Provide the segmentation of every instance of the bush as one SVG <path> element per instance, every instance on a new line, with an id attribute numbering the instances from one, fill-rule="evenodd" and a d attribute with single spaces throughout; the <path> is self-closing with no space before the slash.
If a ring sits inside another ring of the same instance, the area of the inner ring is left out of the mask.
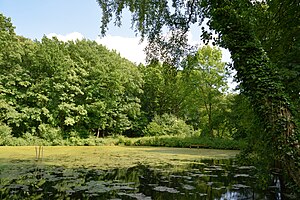
<path id="1" fill-rule="evenodd" d="M 47 141 L 54 141 L 56 138 L 56 140 L 61 138 L 61 132 L 60 128 L 55 128 L 48 124 L 40 124 L 38 127 L 40 137 L 43 139 L 45 139 Z"/>
<path id="2" fill-rule="evenodd" d="M 3 140 L 3 144 L 0 145 L 13 146 L 24 146 L 28 145 L 27 141 L 23 138 L 9 137 L 8 137 Z"/>
<path id="3" fill-rule="evenodd" d="M 229 149 L 233 150 L 234 149 L 238 150 L 239 149 L 243 149 L 245 146 L 245 141 L 239 141 L 227 139 L 219 138 L 198 137 L 196 136 L 153 136 L 149 137 L 145 137 L 139 138 L 134 141 L 133 141 L 131 145 L 140 146 L 155 146 L 176 147 L 181 147 L 188 148 L 192 145 L 200 145 L 201 148 L 224 149 Z"/>
<path id="4" fill-rule="evenodd" d="M 12 129 L 8 126 L 4 124 L 1 124 L 0 127 L 0 138 L 5 139 L 3 138 L 11 137 Z"/>
<path id="5" fill-rule="evenodd" d="M 194 131 L 192 127 L 192 126 L 187 125 L 184 121 L 171 114 L 164 114 L 161 116 L 155 116 L 152 122 L 150 122 L 144 131 L 145 135 L 149 136 L 153 136 L 172 135 L 192 135 Z"/>
<path id="6" fill-rule="evenodd" d="M 34 134 L 32 134 L 28 132 L 27 132 L 23 135 L 23 139 L 25 140 L 26 145 L 42 145 L 47 146 L 51 144 L 52 143 L 46 140 L 33 135 Z M 15 138 L 18 139 L 20 138 Z"/>

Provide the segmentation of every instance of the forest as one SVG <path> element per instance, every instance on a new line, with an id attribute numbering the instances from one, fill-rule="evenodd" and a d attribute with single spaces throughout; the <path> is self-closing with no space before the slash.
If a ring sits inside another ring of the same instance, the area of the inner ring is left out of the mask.
<path id="1" fill-rule="evenodd" d="M 294 192 L 300 189 L 300 155 L 299 112 L 300 108 L 299 27 L 299 2 L 290 0 L 282 2 L 278 0 L 267 1 L 227 0 L 221 2 L 212 0 L 174 1 L 170 5 L 167 0 L 155 1 L 130 0 L 118 1 L 106 1 L 98 0 L 102 13 L 101 33 L 105 35 L 109 21 L 121 26 L 122 12 L 127 7 L 132 14 L 132 27 L 149 43 L 146 49 L 148 60 L 148 65 L 137 65 L 123 58 L 117 53 L 93 41 L 85 40 L 63 42 L 55 38 L 44 37 L 40 41 L 32 40 L 16 35 L 14 28 L 8 17 L 0 15 L 0 80 L 0 145 L 103 145 L 103 138 L 117 139 L 116 144 L 188 147 L 195 144 L 210 148 L 241 149 L 240 157 L 244 162 L 257 165 L 262 171 L 269 172 L 275 169 L 280 175 L 281 183 Z M 191 26 L 197 24 L 202 30 L 202 38 L 204 45 L 193 52 L 187 42 L 187 33 Z M 237 72 L 235 78 L 239 85 L 235 93 L 229 92 L 227 80 L 232 70 Z M 219 46 L 230 50 L 233 63 L 224 63 L 221 59 L 222 55 Z M 171 31 L 168 37 L 164 37 L 164 29 Z"/>
<path id="2" fill-rule="evenodd" d="M 45 37 L 40 41 L 34 41 L 15 34 L 13 26 L 8 18 L 1 15 L 1 100 L 1 107 L 0 145 L 14 145 L 13 141 L 17 138 L 22 138 L 28 141 L 39 138 L 54 144 L 64 139 L 73 138 L 94 138 L 123 135 L 129 137 L 156 136 L 194 136 L 233 139 L 245 138 L 247 134 L 254 130 L 251 124 L 254 117 L 246 98 L 242 95 L 229 93 L 227 79 L 229 75 L 227 64 L 221 61 L 222 56 L 221 50 L 216 47 L 206 46 L 201 47 L 195 54 L 187 56 L 180 69 L 168 64 L 153 61 L 148 65 L 136 65 L 125 59 L 115 52 L 93 41 L 87 40 L 62 42 L 55 38 L 50 39 Z"/>

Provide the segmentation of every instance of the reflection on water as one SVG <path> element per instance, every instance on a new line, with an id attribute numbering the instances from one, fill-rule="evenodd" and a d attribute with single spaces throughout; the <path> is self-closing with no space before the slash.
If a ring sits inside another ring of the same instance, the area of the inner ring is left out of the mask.
<path id="1" fill-rule="evenodd" d="M 204 161 L 177 166 L 152 167 L 141 165 L 126 169 L 116 169 L 107 171 L 91 169 L 68 169 L 61 167 L 31 166 L 0 169 L 0 199 L 107 199 L 116 200 L 120 199 L 129 200 L 133 199 L 144 200 L 156 199 L 161 200 L 174 199 L 181 200 L 206 199 L 204 200 L 227 199 L 281 199 L 278 191 L 280 187 L 275 185 L 268 191 L 262 191 L 258 186 L 255 174 L 255 168 L 251 166 L 239 166 L 235 165 L 233 160 L 202 160 Z"/>

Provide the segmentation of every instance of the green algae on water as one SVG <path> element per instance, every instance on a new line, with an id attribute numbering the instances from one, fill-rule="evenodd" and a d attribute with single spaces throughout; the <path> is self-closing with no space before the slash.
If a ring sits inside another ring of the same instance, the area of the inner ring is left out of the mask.
<path id="1" fill-rule="evenodd" d="M 44 146 L 43 157 L 41 161 L 36 161 L 35 156 L 35 147 L 33 146 L 10 147 L 6 146 L 2 146 L 0 149 L 0 167 L 4 165 L 20 165 L 33 164 L 38 162 L 44 165 L 48 165 L 63 166 L 69 168 L 95 168 L 99 169 L 122 168 L 126 168 L 141 164 L 150 165 L 154 166 L 168 164 L 176 165 L 177 163 L 198 161 L 202 159 L 226 159 L 235 157 L 239 151 L 231 150 L 198 149 L 179 148 L 157 147 L 137 147 L 115 146 Z"/>

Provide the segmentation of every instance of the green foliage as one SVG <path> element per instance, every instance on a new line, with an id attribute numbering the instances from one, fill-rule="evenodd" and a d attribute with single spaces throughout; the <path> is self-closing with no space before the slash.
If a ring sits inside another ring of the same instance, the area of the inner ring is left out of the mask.
<path id="1" fill-rule="evenodd" d="M 221 149 L 245 149 L 245 141 L 241 140 L 235 140 L 220 138 L 216 138 L 200 137 L 196 134 L 188 136 L 182 135 L 174 135 L 152 136 L 147 136 L 134 138 L 130 138 L 122 136 L 109 137 L 103 138 L 94 138 L 96 137 L 82 138 L 74 135 L 66 139 L 60 138 L 56 138 L 51 141 L 50 140 L 42 139 L 29 133 L 25 133 L 23 137 L 10 137 L 0 138 L 0 146 L 32 146 L 36 145 L 53 146 L 108 146 L 115 145 L 136 146 L 147 146 L 176 147 L 189 148 L 193 145 L 198 145 L 202 148 Z"/>
<path id="2" fill-rule="evenodd" d="M 202 129 L 204 134 L 212 136 L 228 137 L 229 134 L 226 125 L 226 116 L 223 115 L 229 105 L 229 102 L 224 92 L 227 90 L 227 81 L 226 83 L 227 71 L 224 64 L 221 60 L 221 51 L 215 47 L 205 46 L 198 50 L 196 54 L 192 54 L 187 57 L 182 64 L 183 70 L 179 70 L 165 63 L 161 64 L 153 61 L 150 65 L 138 67 L 142 73 L 145 82 L 143 88 L 144 92 L 141 96 L 141 108 L 149 122 L 153 119 L 155 115 L 162 115 L 165 113 L 169 113 L 185 120 L 196 129 Z M 152 125 L 152 129 L 159 129 L 161 128 L 156 125 Z"/>
<path id="3" fill-rule="evenodd" d="M 56 139 L 60 139 L 61 137 L 61 130 L 59 128 L 55 128 L 48 124 L 41 124 L 38 126 L 39 136 L 39 137 L 46 140 L 47 141 L 54 141 Z"/>
<path id="4" fill-rule="evenodd" d="M 243 94 L 239 94 L 237 95 L 232 95 L 230 101 L 230 107 L 229 105 L 230 112 L 226 113 L 228 121 L 228 122 L 227 126 L 233 138 L 238 139 L 247 138 L 253 141 L 256 140 L 255 137 L 259 137 L 263 131 L 258 117 L 256 115 L 253 108 L 250 103 L 248 98 L 244 95 Z"/>
<path id="5" fill-rule="evenodd" d="M 7 144 L 7 140 L 11 139 L 12 137 L 11 132 L 11 128 L 8 126 L 4 124 L 5 125 L 1 124 L 0 125 L 0 146 L 6 145 Z"/>
<path id="6" fill-rule="evenodd" d="M 178 70 L 173 66 L 171 66 L 165 63 L 162 64 L 154 61 L 146 66 L 139 66 L 139 70 L 142 72 L 144 81 L 143 88 L 143 92 L 141 95 L 141 109 L 144 113 L 148 120 L 151 121 L 155 115 L 162 115 L 165 113 L 170 113 L 178 116 L 179 108 L 179 102 L 181 97 L 179 88 L 180 86 L 178 75 Z M 177 91 L 176 93 L 173 91 Z"/>
<path id="7" fill-rule="evenodd" d="M 55 38 L 50 39 L 45 37 L 40 41 L 33 41 L 16 35 L 9 19 L 2 17 L 2 26 L 7 26 L 3 30 L 6 35 L 3 45 L 12 45 L 17 57 L 5 59 L 6 64 L 14 67 L 6 68 L 1 68 L 0 83 L 0 121 L 11 128 L 13 137 L 24 137 L 27 132 L 33 137 L 38 137 L 55 144 L 60 144 L 61 138 L 70 139 L 72 143 L 84 144 L 81 140 L 76 142 L 78 138 L 103 137 L 122 134 L 130 136 L 155 135 L 188 135 L 193 132 L 192 128 L 179 118 L 183 119 L 197 129 L 210 130 L 219 128 L 225 119 L 214 120 L 221 116 L 219 102 L 223 100 L 222 94 L 219 90 L 225 87 L 224 82 L 225 73 L 224 64 L 220 61 L 221 55 L 218 49 L 207 46 L 200 49 L 196 55 L 188 57 L 194 62 L 188 62 L 184 70 L 178 70 L 172 65 L 153 61 L 147 66 L 136 66 L 113 52 L 108 51 L 105 47 L 92 41 L 84 40 L 73 42 L 63 42 Z M 170 113 L 169 119 L 161 122 L 152 122 L 155 116 L 164 116 L 164 113 Z M 143 132 L 150 121 L 149 130 Z M 26 137 L 30 144 L 34 139 Z M 208 104 L 211 105 L 211 109 L 206 109 Z M 16 59 L 19 55 L 20 60 Z"/>
<path id="8" fill-rule="evenodd" d="M 298 175 L 300 172 L 300 164 L 299 154 L 300 150 L 298 146 L 299 131 L 296 126 L 297 122 L 297 115 L 293 114 L 293 101 L 290 100 L 288 92 L 278 75 L 276 64 L 275 60 L 267 52 L 267 48 L 263 46 L 264 40 L 257 33 L 255 21 L 260 19 L 253 16 L 256 10 L 255 6 L 248 2 L 239 3 L 226 1 L 220 4 L 212 3 L 213 9 L 209 10 L 213 20 L 210 27 L 222 33 L 222 39 L 221 44 L 230 49 L 234 61 L 234 65 L 244 93 L 247 95 L 262 126 L 264 131 L 257 139 L 253 138 L 255 142 L 249 143 L 251 145 L 255 144 L 252 150 L 257 152 L 258 157 L 267 164 L 264 165 L 269 167 L 274 163 L 274 159 L 280 163 L 277 167 L 282 168 L 286 179 L 292 179 L 300 187 L 300 179 Z M 281 4 L 284 7 L 291 4 Z"/>
<path id="9" fill-rule="evenodd" d="M 3 139 L 11 136 L 12 130 L 10 127 L 4 124 L 0 124 L 0 138 L 1 138 Z"/>
<path id="10" fill-rule="evenodd" d="M 135 65 L 113 52 L 109 51 L 103 46 L 91 41 L 85 40 L 73 42 L 63 42 L 55 38 L 50 39 L 45 37 L 40 41 L 33 41 L 16 35 L 10 21 L 1 14 L 0 18 L 1 26 L 1 42 L 0 63 L 1 67 L 0 80 L 0 122 L 12 128 L 12 136 L 21 137 L 27 132 L 49 141 L 63 137 L 67 138 L 73 135 L 72 131 L 77 131 L 76 137 L 86 138 L 100 132 L 103 136 L 111 134 L 121 134 L 133 127 L 134 122 L 140 114 L 140 101 L 139 97 L 142 92 L 141 88 L 143 83 L 141 75 Z"/>
<path id="11" fill-rule="evenodd" d="M 228 86 L 226 81 L 227 71 L 225 67 L 225 63 L 220 60 L 222 55 L 220 50 L 214 47 L 206 46 L 200 48 L 196 54 L 188 56 L 185 61 L 184 68 L 181 75 L 181 79 L 183 87 L 184 100 L 182 101 L 181 108 L 182 112 L 181 115 L 187 118 L 187 122 L 191 124 L 196 128 L 202 129 L 205 135 L 214 136 L 214 131 L 221 129 L 220 126 L 225 123 L 225 116 L 221 117 L 224 109 L 226 109 L 228 103 L 224 92 L 226 92 Z"/>
<path id="12" fill-rule="evenodd" d="M 294 109 L 297 111 L 293 113 L 299 120 L 299 114 L 300 102 L 299 96 L 300 88 L 298 82 L 300 75 L 299 71 L 300 67 L 300 44 L 299 25 L 300 21 L 299 6 L 296 1 L 288 1 L 283 4 L 280 0 L 276 0 L 268 3 L 268 5 L 258 4 L 256 6 L 256 10 L 255 17 L 257 18 L 255 31 L 261 42 L 263 47 L 271 61 L 275 64 L 275 67 L 278 72 L 278 78 L 283 82 L 285 89 L 293 103 Z"/>
<path id="13" fill-rule="evenodd" d="M 170 135 L 192 135 L 194 131 L 192 127 L 188 125 L 182 120 L 170 114 L 163 114 L 162 116 L 158 116 L 158 115 L 154 117 L 153 121 L 148 124 L 145 130 L 145 135 L 151 136 Z"/>
<path id="14" fill-rule="evenodd" d="M 6 70 L 13 72 L 18 69 L 18 65 L 21 61 L 21 57 L 22 51 L 18 42 L 18 38 L 14 32 L 14 28 L 11 22 L 10 18 L 5 17 L 1 12 L 0 14 L 0 50 L 1 48 L 0 55 L 0 64 L 1 76 L 6 74 L 7 73 L 2 73 Z"/>
<path id="15" fill-rule="evenodd" d="M 154 136 L 149 137 L 137 138 L 132 144 L 132 145 L 139 146 L 156 146 L 177 147 L 189 148 L 193 145 L 197 145 L 201 148 L 223 149 L 243 149 L 245 146 L 245 142 L 241 140 L 234 140 L 218 138 L 213 138 L 194 136 L 158 136 L 160 137 Z M 196 147 L 192 146 L 194 147 L 192 148 L 198 148 Z"/>
<path id="16" fill-rule="evenodd" d="M 163 57 L 174 56 L 182 56 L 183 50 L 188 50 L 187 45 L 186 33 L 193 24 L 202 25 L 204 18 L 208 19 L 207 24 L 211 30 L 206 30 L 202 26 L 202 39 L 206 42 L 214 38 L 214 43 L 230 50 L 233 61 L 233 67 L 237 72 L 237 79 L 241 84 L 241 90 L 249 99 L 264 131 L 263 136 L 254 143 L 261 143 L 264 148 L 257 149 L 260 159 L 266 161 L 268 167 L 275 160 L 279 161 L 286 175 L 300 187 L 300 159 L 299 154 L 300 150 L 299 143 L 300 134 L 298 124 L 299 112 L 293 108 L 299 107 L 299 84 L 294 84 L 297 82 L 299 63 L 299 2 L 291 0 L 283 1 L 278 0 L 272 1 L 253 1 L 241 0 L 233 1 L 229 0 L 219 1 L 212 0 L 196 1 L 174 1 L 170 4 L 167 0 L 157 1 L 148 1 L 138 0 L 108 1 L 98 0 L 103 12 L 102 21 L 102 34 L 104 34 L 111 19 L 115 14 L 117 24 L 120 24 L 122 11 L 127 6 L 132 13 L 133 27 L 150 41 L 149 50 L 155 53 L 159 48 Z M 167 41 L 162 38 L 165 28 L 169 29 L 171 33 Z M 172 49 L 174 53 L 166 52 L 166 48 Z M 218 33 L 217 37 L 212 33 Z M 179 57 L 172 60 L 180 60 Z M 284 73 L 279 74 L 280 70 Z"/>

